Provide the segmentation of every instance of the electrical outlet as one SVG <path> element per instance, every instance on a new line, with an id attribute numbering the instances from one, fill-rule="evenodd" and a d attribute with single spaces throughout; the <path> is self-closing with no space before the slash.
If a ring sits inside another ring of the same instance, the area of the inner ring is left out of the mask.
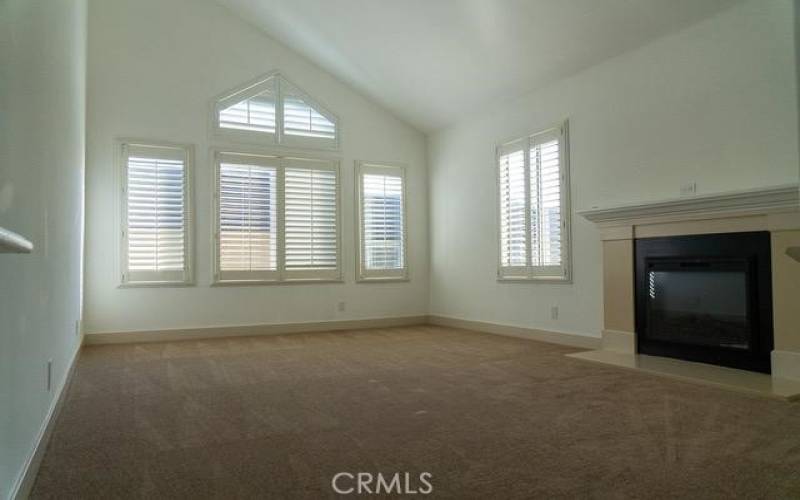
<path id="1" fill-rule="evenodd" d="M 346 309 L 346 302 L 342 301 L 339 301 L 337 305 L 337 308 L 338 312 L 344 312 Z"/>
<path id="2" fill-rule="evenodd" d="M 559 315 L 559 310 L 558 306 L 552 306 L 551 309 L 551 319 L 556 320 L 558 319 Z"/>
<path id="3" fill-rule="evenodd" d="M 52 366 L 53 362 L 51 358 L 47 361 L 46 370 L 46 389 L 49 393 L 50 392 L 52 388 Z"/>
<path id="4" fill-rule="evenodd" d="M 696 194 L 696 182 L 688 182 L 683 184 L 682 184 L 680 188 L 680 192 L 681 196 L 692 196 Z"/>

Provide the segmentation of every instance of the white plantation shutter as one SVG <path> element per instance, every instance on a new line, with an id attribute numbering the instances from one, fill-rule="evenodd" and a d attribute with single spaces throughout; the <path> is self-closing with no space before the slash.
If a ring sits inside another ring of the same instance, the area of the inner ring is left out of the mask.
<path id="1" fill-rule="evenodd" d="M 301 94 L 288 88 L 284 88 L 282 93 L 283 103 L 283 133 L 289 135 L 330 139 L 334 139 L 336 134 L 335 126 L 333 122 L 326 117 L 305 100 Z"/>
<path id="2" fill-rule="evenodd" d="M 123 283 L 185 283 L 191 280 L 189 256 L 188 166 L 189 154 L 187 148 L 177 147 L 123 143 L 122 147 L 123 167 L 123 203 L 122 240 Z"/>
<path id="3" fill-rule="evenodd" d="M 217 280 L 224 281 L 273 280 L 278 278 L 278 178 L 279 160 L 275 158 L 227 154 L 219 154 L 217 165 L 217 194 L 216 198 L 217 214 Z"/>
<path id="4" fill-rule="evenodd" d="M 518 141 L 509 145 L 499 152 L 498 159 L 498 172 L 500 231 L 500 256 L 501 270 L 505 276 L 521 276 L 527 274 L 528 238 L 527 229 L 529 220 L 526 218 L 527 198 L 526 181 L 527 177 L 525 150 L 522 143 Z"/>
<path id="5" fill-rule="evenodd" d="M 339 194 L 338 163 L 333 161 L 256 155 L 228 152 L 216 152 L 216 221 L 215 282 L 222 283 L 339 280 L 341 276 L 339 256 L 340 239 L 339 228 Z"/>
<path id="6" fill-rule="evenodd" d="M 255 82 L 230 93 L 216 101 L 214 120 L 215 131 L 232 137 L 239 140 L 275 143 L 290 146 L 332 148 L 338 148 L 338 127 L 336 117 L 313 99 L 278 73 L 273 73 Z"/>
<path id="7" fill-rule="evenodd" d="M 285 276 L 289 279 L 336 279 L 340 278 L 339 265 L 338 190 L 338 170 L 333 162 L 298 159 L 285 159 L 281 161 L 284 168 L 284 200 Z"/>
<path id="8" fill-rule="evenodd" d="M 530 157 L 531 201 L 531 265 L 537 268 L 536 272 L 543 274 L 558 274 L 561 270 L 561 237 L 562 233 L 561 196 L 562 187 L 559 136 L 552 131 L 531 137 Z"/>
<path id="9" fill-rule="evenodd" d="M 263 136 L 270 136 L 275 133 L 277 124 L 277 116 L 276 107 L 278 90 L 276 77 L 271 77 L 221 100 L 217 104 L 217 126 L 222 129 L 231 129 L 257 133 Z"/>
<path id="10" fill-rule="evenodd" d="M 359 231 L 359 279 L 382 278 L 403 278 L 407 277 L 406 254 L 405 199 L 405 179 L 403 167 L 377 165 L 360 163 L 358 167 Z"/>
<path id="11" fill-rule="evenodd" d="M 274 95 L 270 92 L 266 92 L 235 104 L 220 111 L 220 126 L 224 128 L 229 128 L 261 132 L 274 133 L 276 121 L 275 102 Z"/>
<path id="12" fill-rule="evenodd" d="M 541 132 L 498 148 L 498 169 L 500 248 L 499 277 L 503 278 L 524 279 L 548 279 L 569 280 L 569 195 L 568 172 L 566 164 L 566 124 L 560 127 Z"/>

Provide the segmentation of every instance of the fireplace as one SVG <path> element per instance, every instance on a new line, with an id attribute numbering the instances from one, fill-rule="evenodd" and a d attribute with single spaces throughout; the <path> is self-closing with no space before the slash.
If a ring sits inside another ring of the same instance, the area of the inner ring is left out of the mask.
<path id="1" fill-rule="evenodd" d="M 770 353 L 773 349 L 770 238 L 769 232 L 751 232 L 637 239 L 635 243 L 635 314 L 637 349 L 639 353 L 670 357 L 762 372 L 770 373 Z"/>

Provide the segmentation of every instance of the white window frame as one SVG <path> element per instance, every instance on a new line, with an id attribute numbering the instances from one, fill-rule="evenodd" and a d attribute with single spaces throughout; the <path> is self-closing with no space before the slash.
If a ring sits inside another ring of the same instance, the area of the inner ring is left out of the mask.
<path id="1" fill-rule="evenodd" d="M 530 135 L 501 144 L 496 149 L 495 163 L 496 185 L 496 198 L 495 208 L 497 212 L 496 222 L 497 230 L 497 280 L 503 282 L 519 282 L 572 283 L 571 213 L 568 120 Z M 530 148 L 538 136 L 555 136 L 559 136 L 560 174 L 561 229 L 561 266 L 536 266 L 531 264 L 531 242 L 530 199 Z M 504 154 L 522 149 L 524 154 L 526 202 L 525 220 L 526 254 L 527 265 L 523 266 L 503 266 L 500 201 L 502 200 L 499 164 L 500 159 Z"/>
<path id="2" fill-rule="evenodd" d="M 212 149 L 211 153 L 213 160 L 214 170 L 212 191 L 213 195 L 212 247 L 213 273 L 212 286 L 266 285 L 277 284 L 320 283 L 342 283 L 342 279 L 341 210 L 341 173 L 338 160 L 272 153 L 233 151 L 229 149 Z M 276 213 L 277 219 L 277 271 L 222 271 L 220 263 L 220 226 L 219 186 L 220 164 L 228 162 L 276 167 L 277 191 Z M 286 270 L 285 265 L 285 168 L 309 168 L 334 171 L 336 175 L 336 227 L 337 265 L 335 270 Z"/>
<path id="3" fill-rule="evenodd" d="M 217 138 L 231 141 L 236 143 L 268 145 L 315 150 L 338 150 L 340 145 L 341 125 L 337 116 L 325 105 L 318 100 L 312 97 L 300 87 L 288 79 L 278 71 L 272 71 L 236 88 L 222 94 L 213 100 L 211 107 L 211 135 Z M 275 96 L 275 133 L 234 129 L 220 126 L 220 112 L 230 106 L 259 94 L 268 88 L 272 88 Z M 335 138 L 304 137 L 284 134 L 284 106 L 283 91 L 284 87 L 291 87 L 294 94 L 301 98 L 310 106 L 334 124 Z"/>
<path id="4" fill-rule="evenodd" d="M 194 217 L 193 194 L 194 146 L 189 144 L 181 144 L 161 141 L 129 139 L 116 139 L 114 147 L 117 158 L 119 185 L 118 211 L 119 217 L 119 262 L 120 288 L 139 287 L 169 287 L 194 285 L 194 234 L 193 221 Z M 131 149 L 152 150 L 152 154 L 161 149 L 162 153 L 161 158 L 183 157 L 184 164 L 184 271 L 129 272 L 128 267 L 128 242 L 127 213 L 128 209 L 127 180 L 128 160 Z"/>
<path id="5" fill-rule="evenodd" d="M 393 281 L 409 281 L 408 245 L 407 182 L 406 165 L 390 162 L 379 162 L 355 161 L 356 183 L 355 187 L 356 193 L 356 257 L 357 282 L 361 283 Z M 367 270 L 364 265 L 363 259 L 364 255 L 363 193 L 363 174 L 374 173 L 379 175 L 398 174 L 401 179 L 402 189 L 402 209 L 403 231 L 402 235 L 403 261 L 403 268 L 399 269 Z"/>

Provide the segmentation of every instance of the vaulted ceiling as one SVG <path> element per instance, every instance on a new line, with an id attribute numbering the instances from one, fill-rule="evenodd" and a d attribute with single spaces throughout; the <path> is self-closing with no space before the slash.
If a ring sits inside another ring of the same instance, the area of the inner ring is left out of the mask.
<path id="1" fill-rule="evenodd" d="M 448 125 L 499 100 L 518 96 L 713 15 L 740 0 L 216 0 L 276 39 L 299 52 L 346 83 L 377 101 L 414 126 L 428 132 Z"/>

